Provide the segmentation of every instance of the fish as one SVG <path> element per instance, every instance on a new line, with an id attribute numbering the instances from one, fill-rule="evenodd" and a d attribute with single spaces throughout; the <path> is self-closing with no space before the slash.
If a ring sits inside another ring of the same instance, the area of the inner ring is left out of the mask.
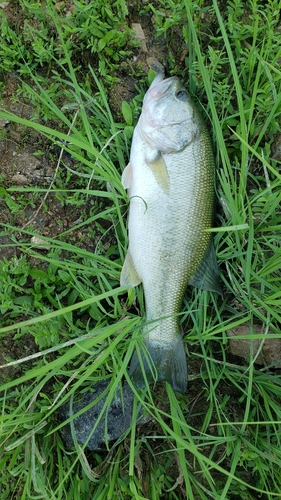
<path id="1" fill-rule="evenodd" d="M 142 331 L 140 349 L 136 349 L 131 359 L 129 374 L 135 386 L 139 388 L 158 380 L 168 382 L 175 391 L 186 392 L 188 381 L 188 369 L 183 339 L 180 330 L 179 315 L 184 293 L 188 284 L 221 294 L 219 275 L 212 236 L 209 230 L 213 224 L 215 195 L 215 164 L 210 137 L 203 118 L 179 79 L 175 76 L 166 78 L 161 71 L 154 79 L 144 97 L 141 113 L 133 134 L 129 162 L 122 174 L 123 187 L 128 190 L 129 204 L 128 232 L 129 240 L 128 249 L 121 272 L 120 282 L 122 286 L 133 287 L 143 283 L 145 303 L 145 323 Z"/>

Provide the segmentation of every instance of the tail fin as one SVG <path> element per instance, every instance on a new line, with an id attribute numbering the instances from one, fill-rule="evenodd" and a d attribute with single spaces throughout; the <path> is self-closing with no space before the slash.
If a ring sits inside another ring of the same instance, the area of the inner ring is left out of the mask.
<path id="1" fill-rule="evenodd" d="M 187 363 L 183 343 L 180 337 L 175 343 L 165 346 L 148 342 L 146 346 L 148 352 L 139 354 L 135 351 L 132 358 L 130 366 L 130 377 L 137 388 L 141 388 L 145 386 L 145 381 L 144 374 L 149 384 L 156 380 L 168 382 L 175 391 L 186 392 L 188 380 L 188 376 Z M 140 362 L 139 355 L 141 358 L 142 362 Z"/>

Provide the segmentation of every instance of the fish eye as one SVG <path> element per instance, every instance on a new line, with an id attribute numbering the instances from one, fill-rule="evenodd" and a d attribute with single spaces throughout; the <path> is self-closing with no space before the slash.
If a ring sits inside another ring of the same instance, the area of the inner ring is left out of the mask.
<path id="1" fill-rule="evenodd" d="M 176 95 L 177 99 L 184 101 L 187 101 L 188 97 L 187 92 L 183 90 L 180 90 Z"/>

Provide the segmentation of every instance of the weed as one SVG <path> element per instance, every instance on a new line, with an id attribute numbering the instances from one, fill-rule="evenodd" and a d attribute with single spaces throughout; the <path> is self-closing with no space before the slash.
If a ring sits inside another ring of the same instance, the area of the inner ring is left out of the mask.
<path id="1" fill-rule="evenodd" d="M 63 4 L 54 6 L 50 0 L 43 6 L 38 2 L 32 2 L 24 0 L 20 4 L 19 18 L 25 20 L 11 27 L 4 13 L 0 10 L 1 22 L 1 47 L 0 52 L 1 60 L 0 71 L 8 71 L 17 70 L 20 75 L 29 75 L 30 71 L 35 72 L 42 65 L 47 64 L 55 69 L 57 60 L 63 65 L 66 63 L 61 45 L 58 41 L 58 36 L 62 40 L 69 55 L 75 58 L 77 53 L 85 53 L 89 51 L 97 60 L 97 71 L 109 84 L 117 80 L 113 75 L 121 60 L 130 54 L 130 43 L 132 47 L 136 44 L 131 35 L 131 31 L 126 22 L 128 12 L 125 0 L 118 0 L 112 5 L 99 1 L 90 4 L 84 1 L 76 1 L 74 7 L 67 11 Z M 54 16 L 59 20 L 60 32 L 57 32 L 53 18 Z"/>

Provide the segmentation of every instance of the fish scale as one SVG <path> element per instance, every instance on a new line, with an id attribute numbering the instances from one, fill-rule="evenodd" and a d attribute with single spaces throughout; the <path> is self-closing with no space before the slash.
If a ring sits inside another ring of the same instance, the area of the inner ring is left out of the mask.
<path id="1" fill-rule="evenodd" d="M 162 75 L 157 75 L 144 99 L 142 113 L 134 132 L 129 163 L 123 174 L 122 180 L 130 198 L 129 223 L 129 246 L 121 276 L 121 285 L 135 286 L 142 282 L 144 287 L 146 318 L 142 339 L 143 347 L 142 364 L 136 351 L 131 361 L 130 376 L 137 387 L 142 387 L 147 379 L 148 383 L 157 380 L 164 380 L 170 383 L 175 390 L 185 392 L 187 387 L 187 365 L 184 346 L 179 326 L 179 312 L 187 283 L 220 292 L 217 269 L 210 232 L 205 231 L 212 226 L 214 205 L 214 184 L 215 168 L 211 144 L 206 127 L 198 111 L 178 79 L 174 77 L 165 80 Z"/>

